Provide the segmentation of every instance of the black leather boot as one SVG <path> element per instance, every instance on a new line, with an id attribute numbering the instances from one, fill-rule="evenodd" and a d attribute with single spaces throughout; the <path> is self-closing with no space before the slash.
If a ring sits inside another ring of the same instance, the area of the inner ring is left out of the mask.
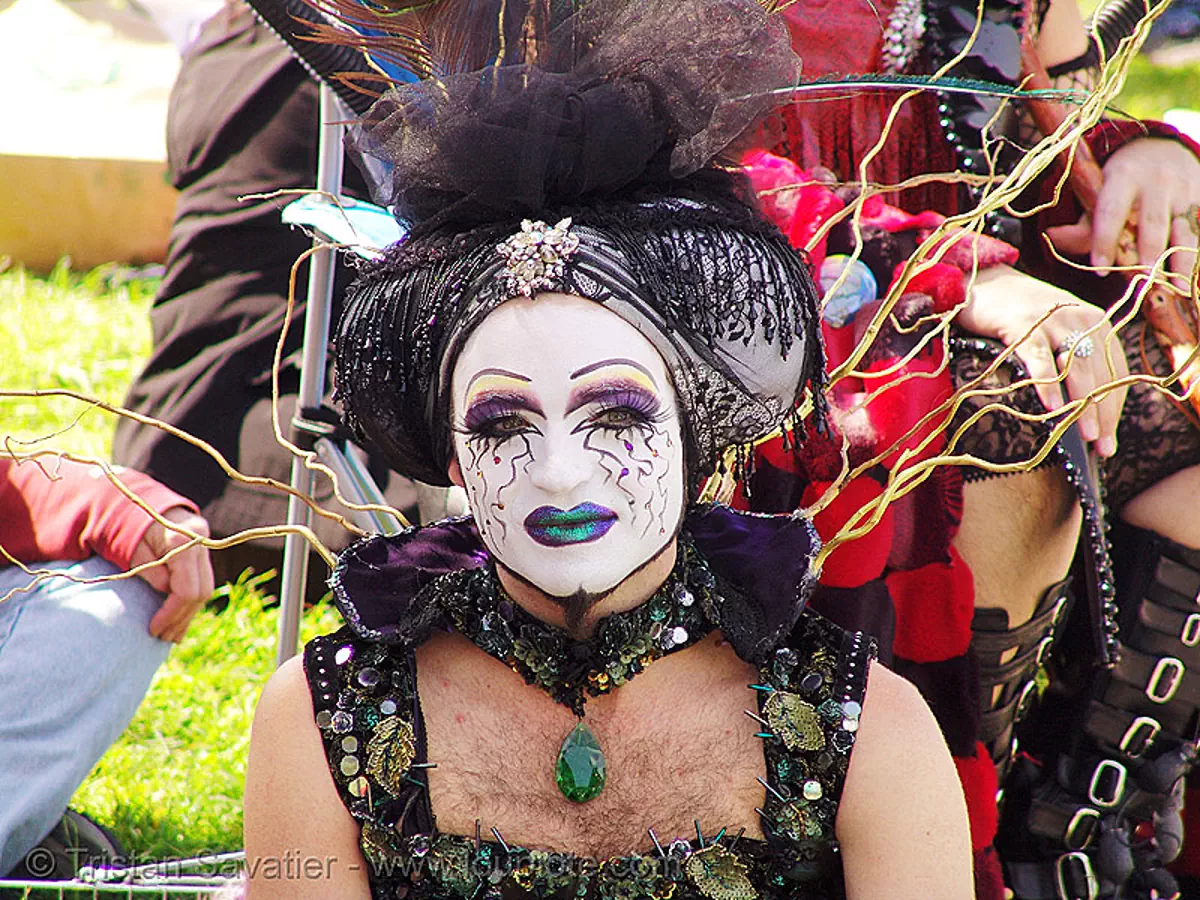
<path id="1" fill-rule="evenodd" d="M 1112 541 L 1121 627 L 1118 659 L 1112 668 L 1089 671 L 1070 658 L 1071 642 L 1059 654 L 1060 676 L 1022 735 L 1035 752 L 1020 755 L 1008 778 L 998 847 L 1005 862 L 1005 875 L 1018 900 L 1147 900 L 1179 896 L 1178 885 L 1165 867 L 1177 854 L 1182 842 L 1181 805 L 1184 779 L 1196 759 L 1197 718 L 1200 711 L 1200 554 L 1150 533 L 1122 526 L 1113 530 Z"/>

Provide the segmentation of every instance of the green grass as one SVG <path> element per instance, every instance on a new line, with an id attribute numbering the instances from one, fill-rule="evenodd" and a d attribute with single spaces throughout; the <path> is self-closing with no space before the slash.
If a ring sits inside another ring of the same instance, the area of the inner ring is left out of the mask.
<path id="1" fill-rule="evenodd" d="M 265 680 L 273 669 L 277 609 L 264 607 L 255 583 L 261 576 L 222 589 L 230 601 L 224 612 L 204 611 L 192 626 L 187 637 L 160 670 L 135 719 L 77 793 L 71 805 L 110 826 L 130 850 L 146 860 L 180 858 L 241 848 L 241 797 L 253 709 Z M 334 629 L 340 623 L 332 609 L 324 604 L 307 611 L 302 624 L 302 641 Z"/>
<path id="2" fill-rule="evenodd" d="M 228 603 L 221 614 L 211 607 L 198 615 L 185 639 L 159 671 L 133 723 L 80 788 L 71 804 L 112 829 L 128 851 L 141 859 L 176 858 L 240 848 L 242 787 L 253 706 L 273 667 L 277 610 L 266 608 L 256 578 L 245 577 L 217 592 Z M 158 280 L 116 265 L 83 273 L 73 273 L 65 263 L 43 278 L 15 268 L 0 273 L 0 389 L 69 388 L 118 404 L 150 350 L 148 311 Z M 37 445 L 108 459 L 114 422 L 108 415 L 77 402 L 52 398 L 18 399 L 0 397 L 0 436 L 41 442 Z M 337 616 L 324 604 L 305 613 L 302 639 L 337 628 Z"/>
<path id="3" fill-rule="evenodd" d="M 1138 118 L 1161 119 L 1164 112 L 1175 107 L 1200 108 L 1200 62 L 1185 65 L 1168 67 L 1152 65 L 1143 55 L 1132 60 L 1124 87 L 1115 104 L 1120 111 Z"/>
<path id="4" fill-rule="evenodd" d="M 0 276 L 0 389 L 72 389 L 111 403 L 121 403 L 127 387 L 149 354 L 151 337 L 147 312 L 158 281 L 117 265 L 104 266 L 83 274 L 73 273 L 64 262 L 46 277 L 32 276 L 19 267 Z M 61 450 L 108 458 L 114 423 L 102 412 L 72 400 L 60 398 L 17 399 L 0 397 L 0 431 L 20 441 L 40 440 L 54 434 L 48 443 Z"/>

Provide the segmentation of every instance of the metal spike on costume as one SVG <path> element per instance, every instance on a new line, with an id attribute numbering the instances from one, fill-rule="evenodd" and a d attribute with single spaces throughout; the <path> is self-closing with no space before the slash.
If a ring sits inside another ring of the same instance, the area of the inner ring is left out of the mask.
<path id="1" fill-rule="evenodd" d="M 667 859 L 667 854 L 663 849 L 659 841 L 653 828 L 648 828 L 647 831 L 656 850 L 663 859 Z"/>
<path id="2" fill-rule="evenodd" d="M 780 801 L 785 804 L 789 804 L 789 800 L 783 796 L 780 792 L 761 777 L 756 777 L 756 779 L 763 787 Z"/>
<path id="3" fill-rule="evenodd" d="M 770 724 L 766 720 L 749 710 L 743 710 L 744 714 L 764 726 L 770 727 Z"/>

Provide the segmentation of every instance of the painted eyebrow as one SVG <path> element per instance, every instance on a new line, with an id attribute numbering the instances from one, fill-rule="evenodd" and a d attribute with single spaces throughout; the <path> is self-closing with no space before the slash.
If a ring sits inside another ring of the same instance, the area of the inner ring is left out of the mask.
<path id="1" fill-rule="evenodd" d="M 480 378 L 491 375 L 497 375 L 507 377 L 525 383 L 530 383 L 532 379 L 526 376 L 505 369 L 492 367 L 480 370 L 473 375 L 468 383 L 463 395 L 469 394 L 471 386 Z"/>
<path id="2" fill-rule="evenodd" d="M 618 365 L 624 365 L 639 370 L 648 377 L 657 389 L 657 382 L 651 372 L 638 362 L 625 358 L 614 358 L 596 362 L 581 368 L 570 374 L 569 379 L 574 380 L 585 375 L 604 367 Z"/>
<path id="3" fill-rule="evenodd" d="M 572 391 L 565 414 L 569 415 L 586 405 L 603 399 L 613 394 L 632 392 L 657 400 L 657 396 L 643 385 L 626 378 L 616 378 L 586 385 Z"/>

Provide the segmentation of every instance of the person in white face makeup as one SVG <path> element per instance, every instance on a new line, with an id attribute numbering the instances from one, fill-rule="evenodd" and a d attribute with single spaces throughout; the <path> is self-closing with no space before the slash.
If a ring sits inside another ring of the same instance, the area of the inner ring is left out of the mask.
<path id="1" fill-rule="evenodd" d="M 591 623 L 587 610 L 632 578 L 624 594 L 638 594 L 634 584 L 660 584 L 675 563 L 674 541 L 685 507 L 684 456 L 674 390 L 664 363 L 652 344 L 630 325 L 589 300 L 559 294 L 543 294 L 536 300 L 521 298 L 498 308 L 470 337 L 455 368 L 452 386 L 456 451 L 450 477 L 466 488 L 481 539 L 495 558 L 502 587 L 529 608 L 541 609 L 544 597 L 561 606 L 566 625 L 574 632 Z"/>
<path id="2" fill-rule="evenodd" d="M 913 687 L 873 662 L 873 642 L 805 610 L 818 540 L 807 518 L 748 515 L 696 499 L 709 475 L 741 467 L 751 442 L 780 428 L 797 441 L 796 411 L 807 397 L 821 421 L 823 376 L 815 291 L 806 263 L 746 201 L 738 181 L 709 162 L 764 104 L 749 99 L 796 76 L 786 30 L 750 0 L 593 0 L 574 18 L 546 24 L 543 4 L 506 1 L 477 15 L 512 28 L 480 54 L 488 69 L 395 90 L 379 102 L 355 141 L 393 166 L 379 196 L 416 227 L 351 287 L 337 338 L 337 385 L 348 426 L 410 478 L 465 487 L 472 515 L 357 543 L 342 555 L 330 583 L 347 626 L 312 643 L 273 677 L 257 708 L 246 786 L 245 820 L 250 898 L 672 897 L 676 900 L 964 900 L 972 894 L 970 837 L 959 782 L 933 717 Z M 505 55 L 546 26 L 537 55 L 555 66 L 507 65 Z M 622 55 L 640 60 L 635 77 L 620 77 Z"/>

